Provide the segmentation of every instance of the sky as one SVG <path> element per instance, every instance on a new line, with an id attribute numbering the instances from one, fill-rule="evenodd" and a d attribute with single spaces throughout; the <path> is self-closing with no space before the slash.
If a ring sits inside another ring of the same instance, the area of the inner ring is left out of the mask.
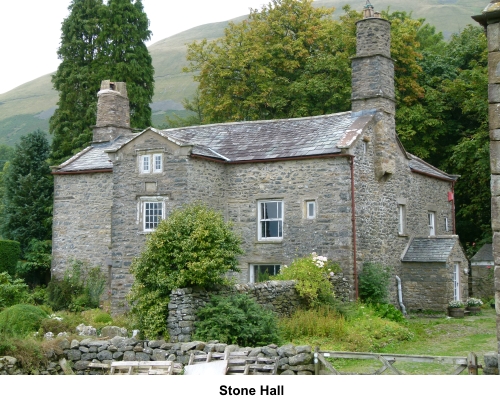
<path id="1" fill-rule="evenodd" d="M 0 95 L 20 85 L 55 71 L 59 63 L 57 56 L 57 51 L 60 41 L 60 32 L 61 24 L 68 15 L 68 10 L 71 0 L 20 0 L 6 1 L 2 1 L 0 16 Z M 203 24 L 224 21 L 249 13 L 250 8 L 260 9 L 263 4 L 268 4 L 266 0 L 142 0 L 144 9 L 150 21 L 150 29 L 153 33 L 152 38 L 148 45 L 183 31 Z"/>

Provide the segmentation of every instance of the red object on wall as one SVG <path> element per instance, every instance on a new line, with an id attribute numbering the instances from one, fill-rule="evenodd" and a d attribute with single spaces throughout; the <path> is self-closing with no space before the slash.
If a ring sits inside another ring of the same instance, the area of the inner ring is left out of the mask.
<path id="1" fill-rule="evenodd" d="M 451 191 L 449 191 L 448 194 L 448 201 L 453 201 L 454 199 L 454 193 Z"/>

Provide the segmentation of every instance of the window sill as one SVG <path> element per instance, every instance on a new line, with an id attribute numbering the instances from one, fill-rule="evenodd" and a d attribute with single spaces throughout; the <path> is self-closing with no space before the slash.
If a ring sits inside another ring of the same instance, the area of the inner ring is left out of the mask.
<path id="1" fill-rule="evenodd" d="M 398 236 L 401 237 L 409 237 L 409 235 L 404 233 L 402 234 L 403 233 L 398 233 Z"/>
<path id="2" fill-rule="evenodd" d="M 259 244 L 281 244 L 283 241 L 283 239 L 262 239 L 260 240 L 255 240 L 254 243 Z"/>

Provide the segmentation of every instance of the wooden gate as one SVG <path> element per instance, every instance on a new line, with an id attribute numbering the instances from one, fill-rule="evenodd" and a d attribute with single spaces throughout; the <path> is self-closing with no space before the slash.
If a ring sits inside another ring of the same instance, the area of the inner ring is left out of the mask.
<path id="1" fill-rule="evenodd" d="M 333 366 L 326 358 L 367 360 L 376 360 L 381 363 L 381 367 L 374 372 L 368 374 L 379 375 L 389 370 L 394 374 L 400 375 L 405 374 L 395 367 L 396 361 L 405 362 L 434 363 L 447 365 L 455 365 L 456 367 L 451 374 L 456 376 L 468 368 L 468 374 L 477 375 L 478 368 L 483 367 L 477 364 L 477 356 L 471 352 L 467 357 L 449 356 L 432 356 L 414 355 L 392 354 L 366 353 L 321 351 L 317 347 L 314 355 L 315 375 L 338 375 L 343 374 Z"/>

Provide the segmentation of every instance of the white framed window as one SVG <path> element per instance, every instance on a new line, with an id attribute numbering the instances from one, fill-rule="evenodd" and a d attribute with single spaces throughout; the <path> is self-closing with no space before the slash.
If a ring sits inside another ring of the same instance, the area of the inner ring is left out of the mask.
<path id="1" fill-rule="evenodd" d="M 158 172 L 162 172 L 163 168 L 162 161 L 162 154 L 153 154 L 153 172 L 158 173 Z"/>
<path id="2" fill-rule="evenodd" d="M 140 227 L 139 229 L 143 232 L 151 232 L 155 230 L 158 226 L 161 220 L 165 218 L 165 197 L 141 197 L 138 203 L 138 217 L 137 219 Z"/>
<path id="3" fill-rule="evenodd" d="M 150 164 L 150 155 L 142 155 L 140 158 L 140 172 L 143 173 L 149 173 L 151 165 Z"/>
<path id="4" fill-rule="evenodd" d="M 283 201 L 258 201 L 258 240 L 281 240 L 283 236 Z"/>
<path id="5" fill-rule="evenodd" d="M 404 204 L 398 204 L 398 234 L 401 235 L 405 235 L 406 231 L 406 205 Z"/>
<path id="6" fill-rule="evenodd" d="M 435 216 L 435 212 L 429 211 L 428 214 L 428 222 L 429 232 L 429 236 L 435 236 L 436 234 L 436 227 Z"/>
<path id="7" fill-rule="evenodd" d="M 250 282 L 252 283 L 263 282 L 269 280 L 271 276 L 277 275 L 280 272 L 281 266 L 280 264 L 250 264 Z"/>
<path id="8" fill-rule="evenodd" d="M 306 201 L 306 218 L 309 219 L 315 219 L 316 217 L 316 202 L 314 201 Z"/>
<path id="9" fill-rule="evenodd" d="M 161 173 L 163 170 L 163 155 L 160 153 L 153 154 L 146 154 L 140 155 L 139 160 L 139 169 L 140 173 Z"/>

